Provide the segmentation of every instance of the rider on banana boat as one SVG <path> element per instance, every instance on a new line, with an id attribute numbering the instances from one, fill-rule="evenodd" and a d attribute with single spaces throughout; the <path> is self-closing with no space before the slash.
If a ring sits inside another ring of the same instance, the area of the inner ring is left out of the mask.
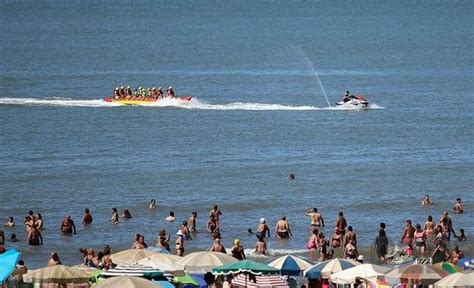
<path id="1" fill-rule="evenodd" d="M 170 87 L 167 89 L 167 97 L 177 98 L 176 97 L 176 96 L 172 86 L 168 86 Z"/>

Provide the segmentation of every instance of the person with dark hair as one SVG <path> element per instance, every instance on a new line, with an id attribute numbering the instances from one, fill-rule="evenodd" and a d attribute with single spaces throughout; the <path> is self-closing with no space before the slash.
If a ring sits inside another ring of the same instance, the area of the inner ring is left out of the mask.
<path id="1" fill-rule="evenodd" d="M 115 224 L 119 223 L 119 215 L 117 211 L 117 208 L 113 207 L 115 208 L 112 208 L 112 213 L 111 220 L 112 224 Z"/>
<path id="2" fill-rule="evenodd" d="M 324 220 L 320 212 L 319 213 L 317 208 L 312 208 L 305 213 L 305 215 L 310 217 L 311 219 L 311 226 L 312 228 L 316 227 L 317 228 L 326 226 L 324 224 Z"/>
<path id="3" fill-rule="evenodd" d="M 59 256 L 56 251 L 55 253 L 55 251 L 51 253 L 51 257 L 48 262 L 47 266 L 49 267 L 58 265 L 62 265 L 61 260 L 60 262 Z"/>
<path id="4" fill-rule="evenodd" d="M 91 216 L 90 212 L 88 208 L 85 208 L 84 211 L 83 219 L 82 220 L 82 224 L 87 225 L 91 224 L 93 220 L 92 215 Z"/>
<path id="5" fill-rule="evenodd" d="M 292 235 L 289 224 L 287 220 L 285 215 L 283 215 L 277 223 L 276 225 L 275 232 L 276 236 L 281 239 L 286 239 L 290 237 Z"/>
<path id="6" fill-rule="evenodd" d="M 387 254 L 388 248 L 388 239 L 386 236 L 385 230 L 383 228 L 379 230 L 379 235 L 376 237 L 375 242 L 375 249 L 378 257 L 380 261 L 385 261 L 385 255 Z"/>
<path id="7" fill-rule="evenodd" d="M 340 211 L 338 215 L 338 217 L 336 223 L 336 227 L 338 228 L 341 235 L 345 235 L 345 228 L 347 227 L 347 223 L 346 219 L 345 219 L 342 211 Z"/>
<path id="8" fill-rule="evenodd" d="M 27 236 L 27 244 L 30 245 L 34 246 L 43 245 L 43 239 L 42 235 L 40 231 L 37 227 L 36 224 L 33 224 L 30 229 Z"/>
<path id="9" fill-rule="evenodd" d="M 456 202 L 453 208 L 455 214 L 462 214 L 464 212 L 463 205 L 461 198 L 458 197 L 456 200 Z"/>
<path id="10" fill-rule="evenodd" d="M 464 229 L 460 228 L 462 229 L 459 229 L 459 234 L 457 236 L 458 241 L 462 242 L 467 240 L 467 238 L 466 238 Z"/>
<path id="11" fill-rule="evenodd" d="M 256 244 L 255 253 L 257 255 L 268 255 L 267 246 L 263 236 L 259 236 Z"/>
<path id="12" fill-rule="evenodd" d="M 125 209 L 123 213 L 122 218 L 127 220 L 132 218 L 132 216 L 129 210 L 130 209 Z"/>
<path id="13" fill-rule="evenodd" d="M 405 228 L 404 229 L 400 243 L 406 244 L 406 245 L 413 242 L 414 239 L 415 229 L 412 224 L 411 220 L 406 220 Z"/>
<path id="14" fill-rule="evenodd" d="M 157 241 L 157 246 L 170 252 L 171 252 L 169 243 L 170 237 L 170 235 L 167 235 L 165 229 L 163 229 L 159 231 L 159 233 Z"/>
<path id="15" fill-rule="evenodd" d="M 61 234 L 74 234 L 75 236 L 76 232 L 76 228 L 74 222 L 71 217 L 70 215 L 67 215 L 61 224 L 60 229 Z M 39 230 L 39 227 L 38 228 Z"/>
<path id="16" fill-rule="evenodd" d="M 191 235 L 190 231 L 188 227 L 188 223 L 185 219 L 185 222 L 184 220 L 181 226 L 181 229 L 184 235 L 185 240 L 193 240 L 191 236 Z"/>
<path id="17" fill-rule="evenodd" d="M 197 222 L 197 212 L 192 212 L 191 216 L 188 218 L 189 230 L 192 233 L 197 233 L 197 228 L 196 230 Z"/>

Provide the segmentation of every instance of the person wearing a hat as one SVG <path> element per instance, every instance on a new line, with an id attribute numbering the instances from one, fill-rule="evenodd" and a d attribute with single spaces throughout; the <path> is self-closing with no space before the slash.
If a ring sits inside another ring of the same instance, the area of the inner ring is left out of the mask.
<path id="1" fill-rule="evenodd" d="M 176 255 L 179 256 L 183 256 L 184 254 L 184 235 L 182 231 L 183 230 L 178 230 L 177 234 L 176 232 L 177 238 L 175 242 Z"/>
<path id="2" fill-rule="evenodd" d="M 244 248 L 240 245 L 240 241 L 239 239 L 235 239 L 233 243 L 233 245 L 231 249 L 231 253 L 233 257 L 239 260 L 245 260 L 246 258 L 244 251 Z"/>
<path id="3" fill-rule="evenodd" d="M 267 234 L 269 238 L 270 236 L 270 229 L 266 223 L 266 222 L 265 218 L 260 218 L 259 225 L 258 223 L 257 228 L 256 237 L 258 238 L 262 237 L 263 238 L 265 238 Z"/>

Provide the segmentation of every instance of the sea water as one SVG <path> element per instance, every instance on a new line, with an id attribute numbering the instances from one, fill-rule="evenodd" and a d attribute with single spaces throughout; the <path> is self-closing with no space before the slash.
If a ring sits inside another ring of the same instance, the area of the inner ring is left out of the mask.
<path id="1" fill-rule="evenodd" d="M 472 255 L 473 218 L 473 69 L 473 1 L 466 1 L 225 1 L 120 1 L 116 2 L 4 1 L 0 3 L 1 50 L 0 62 L 0 222 L 13 215 L 18 226 L 4 229 L 7 238 L 15 232 L 21 241 L 7 246 L 20 249 L 29 268 L 45 266 L 51 252 L 56 249 L 65 265 L 80 264 L 79 247 L 91 247 L 99 251 L 108 243 L 115 251 L 131 247 L 135 233 L 143 234 L 148 245 L 154 245 L 159 229 L 166 229 L 173 236 L 192 211 L 198 212 L 198 231 L 195 240 L 185 242 L 186 251 L 205 249 L 213 242 L 205 227 L 210 208 L 217 203 L 224 214 L 221 219 L 223 242 L 227 248 L 237 236 L 248 250 L 255 246 L 255 236 L 247 234 L 247 228 L 255 229 L 259 219 L 264 216 L 273 232 L 277 220 L 285 213 L 295 237 L 287 241 L 269 240 L 269 246 L 274 254 L 303 252 L 310 231 L 306 210 L 317 206 L 326 220 L 325 234 L 330 236 L 339 211 L 343 211 L 366 254 L 378 230 L 379 222 L 386 222 L 389 236 L 395 244 L 400 240 L 405 220 L 423 224 L 429 214 L 437 221 L 445 209 L 450 212 L 457 196 L 463 198 L 466 213 L 452 216 L 455 229 L 465 228 L 468 240 L 459 247 Z M 100 100 L 119 86 L 173 87 L 178 95 L 192 95 L 194 100 L 186 104 L 170 100 L 145 107 L 118 106 Z M 23 218 L 31 208 L 45 218 L 44 246 L 27 247 Z M 346 90 L 367 97 L 376 109 L 361 110 L 329 109 L 324 94 L 333 102 L 339 101 Z M 71 215 L 77 226 L 77 236 L 60 236 L 59 226 L 65 215 Z M 112 207 L 131 210 L 133 218 L 113 226 L 109 221 Z M 84 207 L 89 208 L 95 220 L 88 228 L 80 224 Z M 436 204 L 424 209 L 419 202 L 428 193 Z M 177 215 L 174 224 L 163 221 L 171 210 Z M 146 205 L 154 197 L 159 205 L 153 212 Z M 288 180 L 289 172 L 297 175 L 295 180 Z M 322 91 L 314 72 L 322 83 L 326 92 Z"/>

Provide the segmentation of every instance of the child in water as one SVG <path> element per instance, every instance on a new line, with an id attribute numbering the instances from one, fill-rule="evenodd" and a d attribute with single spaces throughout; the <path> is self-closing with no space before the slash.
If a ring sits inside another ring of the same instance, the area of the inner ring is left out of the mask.
<path id="1" fill-rule="evenodd" d="M 465 234 L 464 229 L 461 228 L 459 231 L 459 233 L 456 237 L 458 238 L 458 241 L 462 242 L 467 240 Z"/>

